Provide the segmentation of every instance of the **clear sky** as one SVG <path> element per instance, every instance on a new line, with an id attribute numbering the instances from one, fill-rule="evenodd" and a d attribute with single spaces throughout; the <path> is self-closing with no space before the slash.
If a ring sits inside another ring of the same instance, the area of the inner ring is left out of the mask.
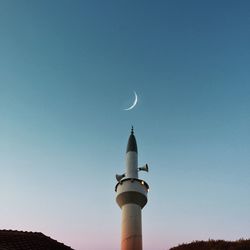
<path id="1" fill-rule="evenodd" d="M 250 237 L 250 130 L 250 2 L 246 0 L 189 0 L 149 1 L 93 0 L 85 1 L 55 0 L 51 1 L 11 0 L 0 0 L 0 195 L 1 199 L 0 214 L 0 228 L 34 231 L 40 231 L 78 250 L 118 250 L 120 243 L 121 212 L 115 201 L 115 174 L 124 172 L 125 151 L 131 125 L 134 124 L 138 147 L 140 165 L 149 164 L 151 172 L 140 174 L 150 185 L 149 201 L 143 212 L 143 234 L 145 250 L 165 250 L 177 244 L 194 240 L 221 239 L 231 240 Z M 133 90 L 138 93 L 138 104 L 132 111 L 122 111 L 133 102 Z"/>

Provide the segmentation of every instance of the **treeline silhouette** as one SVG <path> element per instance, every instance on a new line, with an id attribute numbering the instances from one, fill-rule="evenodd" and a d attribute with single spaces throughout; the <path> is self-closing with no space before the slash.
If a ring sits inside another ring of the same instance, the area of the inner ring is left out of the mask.
<path id="1" fill-rule="evenodd" d="M 201 241 L 195 241 L 191 243 L 183 244 L 180 245 L 176 247 L 171 248 L 170 250 L 250 250 L 250 239 L 247 240 L 241 239 L 240 240 L 234 241 L 215 240 Z"/>

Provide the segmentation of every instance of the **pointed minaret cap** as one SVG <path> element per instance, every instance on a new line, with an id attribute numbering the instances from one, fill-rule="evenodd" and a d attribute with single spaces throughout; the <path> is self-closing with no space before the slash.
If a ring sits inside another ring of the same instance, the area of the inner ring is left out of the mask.
<path id="1" fill-rule="evenodd" d="M 128 141 L 127 148 L 126 152 L 132 151 L 137 152 L 137 147 L 136 138 L 135 140 L 133 125 L 131 129 L 131 134 Z"/>

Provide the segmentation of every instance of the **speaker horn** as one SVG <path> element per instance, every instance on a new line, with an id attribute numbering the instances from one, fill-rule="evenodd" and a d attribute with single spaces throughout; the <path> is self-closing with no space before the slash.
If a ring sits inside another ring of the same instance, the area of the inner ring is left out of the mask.
<path id="1" fill-rule="evenodd" d="M 125 174 L 120 175 L 116 174 L 116 179 L 118 182 L 123 178 L 125 177 Z"/>
<path id="2" fill-rule="evenodd" d="M 148 172 L 149 171 L 148 164 L 145 164 L 145 165 L 137 169 L 140 171 L 144 171 Z"/>

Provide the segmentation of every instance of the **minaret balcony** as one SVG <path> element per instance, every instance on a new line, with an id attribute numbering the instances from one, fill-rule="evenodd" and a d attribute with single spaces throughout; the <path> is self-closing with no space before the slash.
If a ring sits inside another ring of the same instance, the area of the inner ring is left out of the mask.
<path id="1" fill-rule="evenodd" d="M 143 180 L 138 179 L 134 178 L 124 178 L 116 184 L 115 190 L 117 194 L 116 200 L 121 209 L 123 205 L 130 203 L 136 204 L 140 206 L 142 208 L 146 205 L 147 201 L 147 195 L 149 188 L 148 184 Z"/>

